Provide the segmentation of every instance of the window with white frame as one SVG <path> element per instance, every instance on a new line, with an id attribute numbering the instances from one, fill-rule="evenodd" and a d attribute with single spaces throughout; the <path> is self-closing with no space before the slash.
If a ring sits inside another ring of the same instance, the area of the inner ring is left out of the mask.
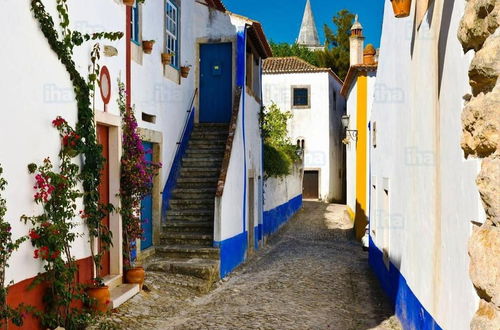
<path id="1" fill-rule="evenodd" d="M 179 13 L 178 2 L 171 0 L 166 0 L 165 3 L 165 52 L 172 54 L 171 66 L 179 69 Z"/>

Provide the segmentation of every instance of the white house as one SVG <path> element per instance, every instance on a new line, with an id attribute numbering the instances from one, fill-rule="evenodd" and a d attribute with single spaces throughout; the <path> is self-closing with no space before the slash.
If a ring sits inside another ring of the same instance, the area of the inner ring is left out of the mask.
<path id="1" fill-rule="evenodd" d="M 104 148 L 107 160 L 101 192 L 102 199 L 119 207 L 121 140 L 121 119 L 117 103 L 118 79 L 125 83 L 127 106 L 134 106 L 144 147 L 150 149 L 149 160 L 163 162 L 163 168 L 155 180 L 152 194 L 143 200 L 141 214 L 145 239 L 137 242 L 137 258 L 142 261 L 155 254 L 155 262 L 147 264 L 153 270 L 165 270 L 184 275 L 199 275 L 197 289 L 206 289 L 217 279 L 231 272 L 273 230 L 263 231 L 275 218 L 274 214 L 264 215 L 263 197 L 262 146 L 258 117 L 262 104 L 261 72 L 262 62 L 271 52 L 262 28 L 258 22 L 228 12 L 220 0 L 181 1 L 175 0 L 152 1 L 126 6 L 120 1 L 89 0 L 84 2 L 68 2 L 69 29 L 83 33 L 124 31 L 123 39 L 115 41 L 100 41 L 101 86 L 95 94 L 95 119 L 98 141 Z M 0 60 L 6 64 L 0 70 L 1 76 L 17 78 L 2 85 L 2 98 L 4 110 L 0 114 L 0 162 L 9 185 L 4 194 L 8 209 L 6 217 L 10 222 L 14 238 L 27 234 L 30 228 L 18 219 L 23 215 L 38 214 L 40 210 L 33 200 L 33 178 L 25 167 L 30 163 L 39 163 L 46 157 L 56 160 L 60 145 L 59 135 L 50 123 L 58 116 L 63 116 L 73 128 L 78 122 L 74 88 L 65 67 L 49 45 L 30 9 L 30 3 L 14 1 L 3 4 L 3 12 L 10 12 L 0 22 L 0 29 L 12 31 L 1 40 L 12 45 L 21 40 L 31 46 L 29 52 L 17 47 L 0 54 Z M 9 261 L 5 282 L 13 281 L 7 301 L 13 306 L 23 302 L 43 309 L 41 289 L 28 291 L 28 286 L 43 269 L 43 263 L 33 258 L 33 245 L 25 241 Z M 113 246 L 103 263 L 104 280 L 112 290 L 110 307 L 114 308 L 138 292 L 138 286 L 123 284 L 122 225 L 118 212 L 109 216 L 109 225 L 113 234 Z M 79 235 L 71 248 L 79 266 L 78 279 L 82 284 L 91 283 L 94 274 L 86 225 L 81 219 L 75 219 L 79 224 L 76 230 Z M 74 50 L 72 59 L 79 74 L 86 78 L 92 65 L 90 53 L 97 41 L 85 41 Z M 293 200 L 294 211 L 301 205 L 300 193 L 290 188 L 290 196 L 267 207 L 271 210 Z M 56 0 L 43 0 L 46 9 L 57 21 Z M 36 329 L 39 325 L 35 318 L 27 317 L 24 326 Z M 155 40 L 151 52 L 146 41 Z"/>
<path id="2" fill-rule="evenodd" d="M 485 15 L 475 11 L 476 3 L 461 0 L 453 2 L 441 1 L 416 3 L 407 18 L 395 18 L 389 1 L 385 2 L 385 8 L 377 80 L 372 94 L 373 104 L 369 118 L 371 129 L 369 144 L 370 165 L 369 172 L 370 223 L 369 227 L 370 243 L 369 254 L 370 264 L 380 280 L 382 285 L 395 304 L 396 314 L 406 329 L 495 329 L 499 327 L 498 298 L 498 228 L 493 225 L 499 218 L 491 211 L 485 216 L 476 184 L 481 162 L 472 157 L 487 157 L 492 151 L 487 148 L 476 154 L 490 140 L 484 139 L 468 148 L 465 141 L 462 146 L 470 155 L 467 159 L 461 147 L 462 132 L 467 117 L 460 112 L 465 105 L 464 94 L 477 119 L 489 114 L 498 119 L 498 94 L 488 93 L 495 83 L 477 84 L 472 93 L 469 83 L 479 79 L 468 73 L 472 54 L 464 54 L 457 34 L 462 16 L 466 13 L 467 18 L 461 27 L 462 36 L 476 36 L 470 28 L 490 19 L 496 22 L 495 16 L 488 16 L 494 5 L 488 9 Z M 493 167 L 484 167 L 478 182 L 482 190 L 485 208 L 491 210 L 493 206 L 487 198 L 499 199 L 486 189 L 488 183 L 498 187 L 498 162 Z M 464 49 L 475 48 L 479 50 L 490 32 L 485 32 L 479 44 Z M 477 108 L 476 96 L 492 100 Z M 498 50 L 490 53 L 492 58 L 496 57 L 496 75 L 498 75 Z M 472 142 L 481 131 L 477 130 L 469 135 Z M 488 53 L 477 51 L 477 57 Z M 487 61 L 480 64 L 487 66 L 493 63 Z M 470 278 L 477 284 L 477 293 Z M 479 305 L 478 293 L 483 299 Z M 489 72 L 486 68 L 479 75 Z M 492 239 L 487 241 L 488 232 Z M 478 87 L 483 93 L 478 95 Z"/>
<path id="3" fill-rule="evenodd" d="M 345 176 L 344 155 L 343 151 L 341 118 L 345 111 L 345 99 L 340 93 L 342 82 L 330 68 L 318 68 L 296 57 L 275 58 L 271 57 L 264 61 L 263 73 L 264 105 L 268 106 L 274 103 L 283 111 L 292 111 L 293 117 L 289 123 L 289 138 L 304 150 L 304 168 L 303 197 L 328 201 L 342 201 L 345 195 L 342 182 Z"/>

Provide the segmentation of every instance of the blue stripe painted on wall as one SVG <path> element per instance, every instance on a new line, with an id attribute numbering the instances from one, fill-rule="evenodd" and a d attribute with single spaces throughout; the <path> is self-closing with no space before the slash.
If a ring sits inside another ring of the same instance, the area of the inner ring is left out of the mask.
<path id="1" fill-rule="evenodd" d="M 370 235 L 369 246 L 369 263 L 379 280 L 383 289 L 389 297 L 395 307 L 396 315 L 402 324 L 404 329 L 433 329 L 440 330 L 442 329 L 433 318 L 430 314 L 420 302 L 406 282 L 406 280 L 400 272 L 398 268 L 389 262 L 389 270 L 385 265 L 382 253 L 374 243 Z"/>
<path id="2" fill-rule="evenodd" d="M 214 242 L 214 246 L 220 248 L 220 277 L 223 278 L 225 277 L 239 265 L 245 260 L 245 256 L 248 242 L 247 244 L 248 236 L 246 231 L 235 236 L 220 242 Z"/>
<path id="3" fill-rule="evenodd" d="M 301 208 L 302 204 L 302 193 L 287 202 L 272 209 L 264 212 L 263 219 L 263 235 L 270 235 L 276 231 L 287 221 Z"/>
<path id="4" fill-rule="evenodd" d="M 191 133 L 194 127 L 194 117 L 195 109 L 193 108 L 189 115 L 188 122 L 175 155 L 169 175 L 163 190 L 162 197 L 162 222 L 166 221 L 167 211 L 169 206 L 169 202 L 172 196 L 172 192 L 175 187 L 176 183 L 181 171 L 182 159 L 187 149 Z"/>
<path id="5" fill-rule="evenodd" d="M 241 83 L 240 87 L 242 87 L 242 130 L 244 163 L 243 184 L 243 217 L 242 215 L 243 223 L 243 232 L 247 231 L 246 226 L 246 213 L 247 191 L 247 165 L 246 142 L 245 117 L 245 102 L 246 100 L 245 95 L 246 95 L 244 86 L 246 79 L 245 80 L 246 70 L 246 25 L 243 30 L 238 32 L 238 63 L 239 83 Z"/>

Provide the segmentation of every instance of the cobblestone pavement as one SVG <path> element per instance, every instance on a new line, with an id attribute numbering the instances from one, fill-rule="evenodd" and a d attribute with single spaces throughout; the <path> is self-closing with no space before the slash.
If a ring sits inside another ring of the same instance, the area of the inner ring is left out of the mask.
<path id="1" fill-rule="evenodd" d="M 345 215 L 345 206 L 312 202 L 304 202 L 304 208 L 244 265 L 227 278 L 220 282 L 215 290 L 205 296 L 198 296 L 187 289 L 169 285 L 162 282 L 162 274 L 149 274 L 146 284 L 150 290 L 136 296 L 100 324 L 100 328 L 139 329 L 371 329 L 402 329 L 392 313 L 391 308 L 378 283 L 368 266 L 367 253 L 362 250 L 359 244 L 349 238 L 352 225 Z"/>

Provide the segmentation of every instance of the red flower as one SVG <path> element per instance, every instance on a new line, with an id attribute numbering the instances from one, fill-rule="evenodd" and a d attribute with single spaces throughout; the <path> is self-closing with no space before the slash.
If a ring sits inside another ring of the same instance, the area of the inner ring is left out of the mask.
<path id="1" fill-rule="evenodd" d="M 36 231 L 32 229 L 31 231 L 30 229 L 29 235 L 32 240 L 35 240 L 40 238 L 41 237 Z"/>
<path id="2" fill-rule="evenodd" d="M 64 124 L 66 124 L 66 122 L 62 117 L 58 116 L 55 120 L 52 121 L 53 126 L 55 127 L 59 127 L 63 125 Z"/>
<path id="3" fill-rule="evenodd" d="M 37 259 L 39 258 L 39 250 L 37 249 L 35 250 L 34 251 L 34 258 Z"/>

